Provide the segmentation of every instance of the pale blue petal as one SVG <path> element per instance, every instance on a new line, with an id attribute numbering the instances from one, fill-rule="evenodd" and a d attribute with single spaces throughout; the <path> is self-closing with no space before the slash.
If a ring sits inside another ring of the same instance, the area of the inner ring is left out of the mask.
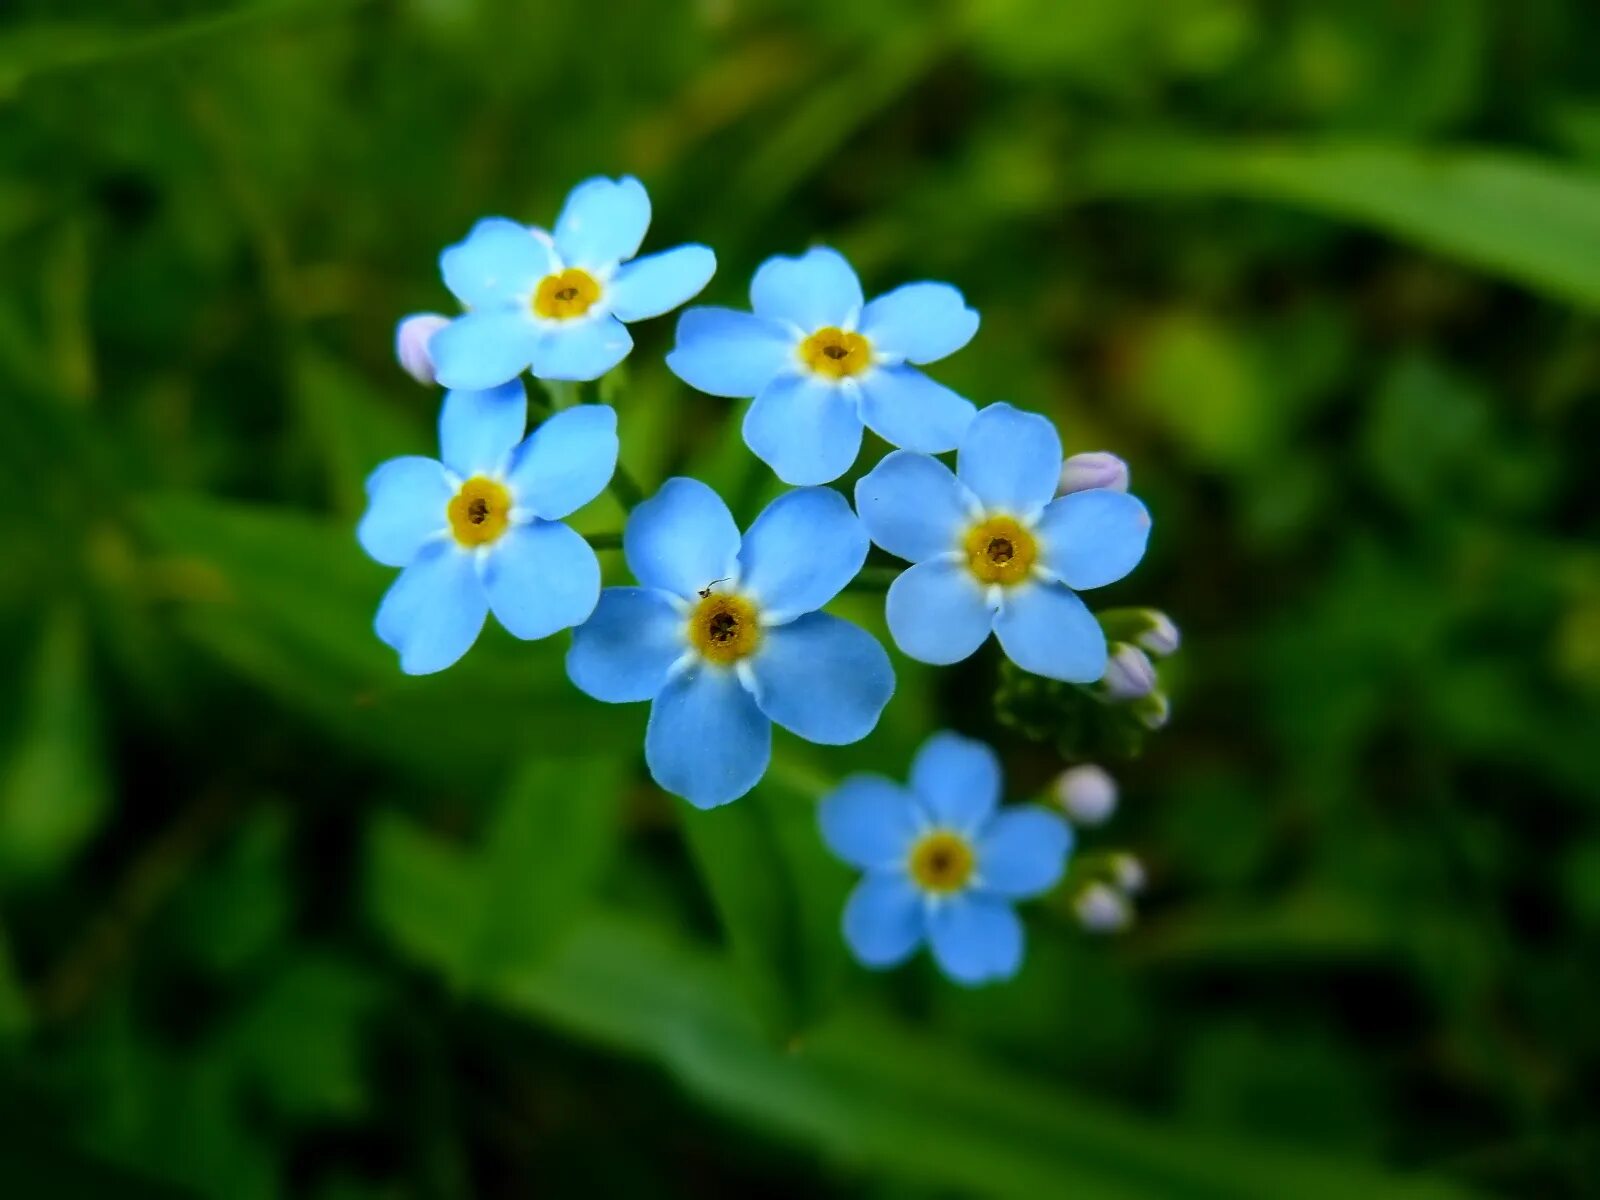
<path id="1" fill-rule="evenodd" d="M 855 485 L 856 508 L 872 541 L 892 554 L 916 563 L 960 548 L 964 532 L 974 519 L 977 501 L 944 464 L 928 456 L 908 451 L 896 451 L 886 456 Z"/>
<path id="2" fill-rule="evenodd" d="M 841 254 L 827 247 L 814 247 L 798 257 L 775 256 L 766 260 L 758 269 L 751 283 L 751 304 L 756 314 L 763 317 L 792 323 L 808 334 L 823 326 L 841 327 L 851 323 L 858 315 L 864 302 L 861 286 L 854 271 Z"/>
<path id="3" fill-rule="evenodd" d="M 610 309 L 621 321 L 632 322 L 661 315 L 687 302 L 704 288 L 715 272 L 716 260 L 712 249 L 701 245 L 685 245 L 634 260 L 621 267 L 606 290 Z"/>
<path id="4" fill-rule="evenodd" d="M 896 644 L 907 656 L 930 664 L 945 665 L 966 659 L 979 648 L 992 630 L 994 607 L 962 562 L 945 559 L 931 559 L 909 568 L 893 581 L 886 596 L 886 620 Z"/>
<path id="5" fill-rule="evenodd" d="M 651 219 L 651 206 L 646 190 L 636 178 L 629 176 L 617 180 L 596 177 L 580 183 L 569 194 L 554 228 L 555 246 L 565 264 L 587 268 L 601 268 L 633 257 L 643 240 Z"/>
<path id="6" fill-rule="evenodd" d="M 865 966 L 878 969 L 894 966 L 908 958 L 921 943 L 926 928 L 922 897 L 904 874 L 874 873 L 866 875 L 856 886 L 847 901 L 842 920 L 843 936 L 854 955 Z"/>
<path id="7" fill-rule="evenodd" d="M 859 384 L 862 395 L 860 414 L 866 426 L 892 445 L 929 454 L 946 452 L 957 447 L 977 410 L 971 402 L 913 367 L 905 366 L 877 367 L 861 378 Z"/>
<path id="8" fill-rule="evenodd" d="M 870 546 L 866 531 L 841 493 L 827 488 L 803 488 L 784 493 L 765 508 L 745 533 L 739 554 L 741 590 L 749 593 L 759 602 L 764 622 L 780 623 L 820 608 L 839 593 L 860 571 Z"/>
<path id="9" fill-rule="evenodd" d="M 912 763 L 909 780 L 911 789 L 934 823 L 969 836 L 975 835 L 995 811 L 1001 798 L 1002 776 L 998 756 L 987 743 L 942 730 L 928 738 L 919 749 Z"/>
<path id="10" fill-rule="evenodd" d="M 1143 503 L 1127 493 L 1102 488 L 1066 494 L 1047 505 L 1037 526 L 1041 564 L 1073 589 L 1090 589 L 1114 583 L 1129 574 L 1143 556 L 1150 533 L 1151 519 Z"/>
<path id="11" fill-rule="evenodd" d="M 524 311 L 502 309 L 473 312 L 457 318 L 430 338 L 428 348 L 433 360 L 436 381 L 449 388 L 476 389 L 493 388 L 516 378 L 531 362 L 539 340 L 539 332 L 530 315 Z"/>
<path id="12" fill-rule="evenodd" d="M 460 549 L 452 540 L 440 540 L 425 546 L 384 595 L 376 615 L 375 629 L 380 639 L 400 653 L 401 669 L 408 674 L 427 674 L 443 670 L 458 661 L 476 640 L 489 609 L 473 555 Z"/>
<path id="13" fill-rule="evenodd" d="M 919 364 L 938 360 L 962 348 L 971 340 L 979 326 L 979 314 L 967 306 L 960 291 L 946 283 L 918 282 L 904 285 L 868 303 L 861 314 L 860 331 L 870 341 L 875 352 Z"/>
<path id="14" fill-rule="evenodd" d="M 808 375 L 781 374 L 763 388 L 746 413 L 743 424 L 744 439 L 752 451 L 771 466 L 780 479 L 791 485 L 816 485 L 834 480 L 852 466 L 860 447 L 862 427 L 856 404 L 842 387 L 820 381 Z"/>
<path id="15" fill-rule="evenodd" d="M 520 305 L 539 279 L 550 272 L 554 264 L 549 240 L 525 226 L 505 218 L 493 217 L 479 221 L 463 241 L 444 250 L 440 258 L 441 273 L 447 287 L 465 306 L 481 310 L 514 303 Z"/>
<path id="16" fill-rule="evenodd" d="M 979 836 L 977 847 L 977 870 L 980 890 L 1013 899 L 1027 898 L 1048 891 L 1060 881 L 1073 843 L 1072 829 L 1061 816 L 1038 805 L 1025 805 L 1006 809 L 995 816 Z"/>
<path id="17" fill-rule="evenodd" d="M 639 504 L 630 514 L 624 533 L 624 555 L 635 577 L 646 586 L 665 590 L 688 600 L 714 581 L 735 576 L 741 536 L 726 505 L 708 485 L 693 479 L 679 477 L 667 480 L 653 497 Z"/>
<path id="18" fill-rule="evenodd" d="M 1032 582 L 1007 589 L 999 614 L 995 618 L 994 629 L 1007 656 L 1019 666 L 1033 673 L 1067 682 L 1091 683 L 1103 676 L 1107 661 L 1107 643 L 1102 629 L 1081 599 L 1065 585 L 1053 582 Z"/>
<path id="19" fill-rule="evenodd" d="M 711 808 L 733 801 L 748 792 L 764 775 L 770 756 L 771 725 L 732 670 L 698 664 L 671 677 L 652 704 L 645 740 L 646 760 L 653 778 L 661 787 L 700 808 Z"/>
<path id="20" fill-rule="evenodd" d="M 509 463 L 512 453 L 524 434 L 527 410 L 526 392 L 519 378 L 495 388 L 484 390 L 452 390 L 445 395 L 439 418 L 439 433 L 442 462 L 463 479 L 479 475 L 501 476 Z"/>
<path id="21" fill-rule="evenodd" d="M 587 404 L 564 410 L 547 419 L 516 449 L 507 479 L 518 505 L 547 520 L 558 520 L 590 502 L 607 486 L 615 470 L 619 448 L 616 412 L 607 405 Z"/>
<path id="22" fill-rule="evenodd" d="M 564 381 L 587 381 L 600 378 L 625 358 L 633 346 L 632 338 L 625 326 L 612 315 L 606 315 L 554 323 L 545 328 L 534 347 L 531 365 L 532 372 L 537 378 Z"/>
<path id="23" fill-rule="evenodd" d="M 522 639 L 535 640 L 583 623 L 594 610 L 600 593 L 600 568 L 594 552 L 582 537 L 562 523 L 538 520 L 511 527 L 493 547 L 483 572 L 483 581 L 492 611 L 509 632 Z"/>
<path id="24" fill-rule="evenodd" d="M 763 629 L 760 650 L 748 661 L 755 680 L 757 704 L 769 718 L 806 740 L 827 745 L 849 744 L 862 739 L 874 728 L 894 689 L 894 674 L 887 654 L 870 632 L 830 614 L 812 612 L 782 626 Z"/>
<path id="25" fill-rule="evenodd" d="M 688 310 L 680 317 L 676 332 L 676 345 L 666 358 L 669 368 L 692 387 L 713 395 L 737 398 L 753 397 L 779 373 L 798 371 L 795 337 L 779 323 L 735 310 L 703 307 Z"/>
<path id="26" fill-rule="evenodd" d="M 1021 923 L 1009 905 L 1001 901 L 968 893 L 949 899 L 930 912 L 927 919 L 928 936 L 935 959 L 947 976 L 956 982 L 970 986 L 1010 979 L 1019 971 L 1023 957 L 1023 932 Z"/>
<path id="27" fill-rule="evenodd" d="M 605 588 L 592 616 L 576 630 L 566 661 L 568 676 L 578 688 L 594 698 L 611 703 L 639 701 L 654 698 L 664 686 L 670 667 L 686 652 L 685 618 L 664 593 L 647 588 Z"/>
<path id="28" fill-rule="evenodd" d="M 846 777 L 819 805 L 818 818 L 823 840 L 836 857 L 865 870 L 888 870 L 903 867 L 920 827 L 918 806 L 904 788 L 879 775 L 859 773 Z"/>
<path id="29" fill-rule="evenodd" d="M 369 505 L 357 529 L 358 542 L 369 555 L 382 564 L 395 567 L 406 567 L 424 543 L 448 530 L 447 506 L 454 492 L 439 461 L 416 456 L 392 459 L 376 468 L 365 481 Z"/>
<path id="30" fill-rule="evenodd" d="M 1062 466 L 1060 440 L 1053 424 L 1042 416 L 998 402 L 981 410 L 970 424 L 960 444 L 957 463 L 957 475 L 987 507 L 1027 517 L 1037 513 L 1052 499 Z"/>

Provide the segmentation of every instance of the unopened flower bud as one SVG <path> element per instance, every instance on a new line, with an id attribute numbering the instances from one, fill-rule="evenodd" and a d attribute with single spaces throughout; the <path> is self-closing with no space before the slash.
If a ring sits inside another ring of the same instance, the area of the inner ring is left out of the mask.
<path id="1" fill-rule="evenodd" d="M 1083 928 L 1091 933 L 1106 934 L 1121 932 L 1131 925 L 1133 918 L 1133 909 L 1126 896 L 1107 883 L 1095 882 L 1084 887 L 1073 900 L 1074 912 Z"/>
<path id="2" fill-rule="evenodd" d="M 1062 466 L 1057 491 L 1058 495 L 1093 489 L 1107 489 L 1126 492 L 1129 486 L 1129 469 L 1123 459 L 1104 451 L 1078 453 L 1067 458 Z"/>
<path id="3" fill-rule="evenodd" d="M 420 383 L 431 386 L 435 381 L 434 365 L 428 349 L 429 342 L 436 333 L 450 323 L 450 319 L 439 314 L 426 313 L 411 315 L 401 320 L 396 328 L 395 345 L 396 356 L 403 369 Z"/>
<path id="4" fill-rule="evenodd" d="M 1148 729 L 1154 731 L 1162 728 L 1168 723 L 1170 716 L 1170 703 L 1165 693 L 1157 691 L 1135 700 L 1131 707 L 1136 718 Z"/>
<path id="5" fill-rule="evenodd" d="M 1149 626 L 1135 637 L 1135 643 L 1148 653 L 1157 657 L 1165 657 L 1175 653 L 1181 643 L 1180 631 L 1168 615 L 1158 610 L 1149 609 L 1144 611 L 1149 620 Z"/>
<path id="6" fill-rule="evenodd" d="M 1144 651 L 1129 643 L 1119 642 L 1112 645 L 1106 669 L 1099 685 L 1105 698 L 1112 701 L 1129 701 L 1148 696 L 1157 688 L 1158 680 L 1154 666 Z"/>
<path id="7" fill-rule="evenodd" d="M 1143 891 L 1147 883 L 1147 873 L 1141 861 L 1132 854 L 1124 853 L 1116 853 L 1111 856 L 1108 863 L 1108 870 L 1116 886 L 1127 895 L 1134 895 Z"/>
<path id="8" fill-rule="evenodd" d="M 1081 764 L 1068 769 L 1059 776 L 1055 785 L 1055 795 L 1058 802 L 1072 820 L 1084 826 L 1098 825 L 1108 820 L 1115 810 L 1118 796 L 1117 786 L 1111 775 L 1102 768 L 1093 764 Z"/>

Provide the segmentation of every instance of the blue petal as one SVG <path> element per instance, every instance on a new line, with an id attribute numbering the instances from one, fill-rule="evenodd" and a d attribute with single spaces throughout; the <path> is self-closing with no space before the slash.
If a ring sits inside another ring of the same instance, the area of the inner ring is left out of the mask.
<path id="1" fill-rule="evenodd" d="M 1056 885 L 1062 877 L 1073 842 L 1071 827 L 1058 815 L 1036 804 L 1006 809 L 996 816 L 980 835 L 977 847 L 977 866 L 980 886 L 983 891 L 1015 900 L 1043 893 Z"/>
<path id="2" fill-rule="evenodd" d="M 763 629 L 761 648 L 749 661 L 760 708 L 769 718 L 802 738 L 819 744 L 840 745 L 858 741 L 872 731 L 894 688 L 894 677 L 888 656 L 873 635 L 851 623 L 825 613 L 812 612 L 787 624 Z"/>
<path id="3" fill-rule="evenodd" d="M 402 670 L 409 674 L 426 674 L 443 670 L 458 661 L 472 645 L 483 626 L 488 606 L 473 554 L 461 550 L 452 540 L 441 540 L 425 546 L 384 595 L 376 615 L 375 629 L 380 639 L 400 653 Z"/>
<path id="4" fill-rule="evenodd" d="M 716 260 L 712 250 L 702 245 L 684 245 L 627 263 L 619 270 L 607 289 L 610 310 L 621 320 L 631 322 L 658 316 L 687 302 L 702 290 L 715 272 Z"/>
<path id="5" fill-rule="evenodd" d="M 357 529 L 358 540 L 365 551 L 378 562 L 395 567 L 406 567 L 424 543 L 448 530 L 447 506 L 454 492 L 439 461 L 412 455 L 390 460 L 374 470 L 365 482 L 369 505 Z"/>
<path id="6" fill-rule="evenodd" d="M 804 488 L 783 493 L 760 513 L 745 534 L 739 556 L 740 567 L 739 586 L 759 602 L 764 623 L 777 624 L 820 608 L 840 592 L 860 572 L 869 548 L 868 534 L 841 493 L 828 488 Z"/>
<path id="7" fill-rule="evenodd" d="M 527 313 L 517 310 L 488 310 L 465 314 L 431 336 L 428 347 L 433 360 L 436 380 L 445 387 L 471 389 L 493 388 L 516 378 L 531 363 L 539 338 L 538 328 Z"/>
<path id="8" fill-rule="evenodd" d="M 963 533 L 976 517 L 977 501 L 944 464 L 926 455 L 898 450 L 885 457 L 857 482 L 855 492 L 857 511 L 872 541 L 892 554 L 916 563 L 958 549 Z"/>
<path id="9" fill-rule="evenodd" d="M 593 615 L 576 630 L 566 661 L 568 676 L 578 688 L 594 698 L 611 703 L 631 702 L 654 698 L 665 684 L 670 668 L 687 650 L 684 615 L 661 592 L 643 588 L 613 588 L 604 589 Z"/>
<path id="10" fill-rule="evenodd" d="M 689 600 L 710 583 L 735 576 L 741 536 L 725 504 L 710 487 L 697 480 L 679 477 L 667 480 L 654 496 L 638 505 L 630 514 L 624 533 L 624 555 L 635 577 L 646 586 L 664 590 Z"/>
<path id="11" fill-rule="evenodd" d="M 894 579 L 886 596 L 886 621 L 896 644 L 908 656 L 926 663 L 945 665 L 971 657 L 992 631 L 994 609 L 983 588 L 978 585 L 962 563 L 941 557 L 916 564 Z"/>
<path id="12" fill-rule="evenodd" d="M 616 180 L 597 176 L 577 185 L 569 194 L 554 228 L 555 247 L 566 265 L 590 268 L 599 268 L 632 258 L 642 242 L 651 218 L 651 206 L 646 190 L 636 178 L 629 176 Z"/>
<path id="13" fill-rule="evenodd" d="M 541 424 L 516 450 L 507 479 L 518 505 L 547 520 L 561 519 L 594 499 L 607 485 L 615 471 L 619 447 L 616 412 L 607 405 L 587 404 L 559 412 Z"/>
<path id="14" fill-rule="evenodd" d="M 671 678 L 653 701 L 646 734 L 645 753 L 651 775 L 663 789 L 683 797 L 698 808 L 711 808 L 735 800 L 755 786 L 765 772 L 770 756 L 771 725 L 731 670 L 697 664 Z"/>
<path id="15" fill-rule="evenodd" d="M 843 387 L 796 374 L 782 374 L 770 381 L 757 396 L 744 417 L 743 437 L 752 451 L 771 466 L 780 479 L 792 485 L 814 485 L 829 482 L 844 473 L 854 462 L 861 442 L 862 426 L 856 405 Z"/>
<path id="16" fill-rule="evenodd" d="M 942 453 L 956 448 L 977 411 L 970 401 L 910 366 L 889 366 L 876 368 L 859 380 L 862 396 L 860 412 L 865 424 L 890 444 L 923 453 Z"/>
<path id="17" fill-rule="evenodd" d="M 780 324 L 750 314 L 722 308 L 693 308 L 681 315 L 677 326 L 675 347 L 667 357 L 667 364 L 673 372 L 696 389 L 714 395 L 738 398 L 753 397 L 779 373 L 797 368 L 795 337 Z"/>
<path id="18" fill-rule="evenodd" d="M 758 269 L 751 283 L 751 306 L 758 316 L 792 323 L 807 333 L 826 326 L 840 327 L 851 324 L 858 315 L 864 301 L 861 285 L 849 263 L 838 252 L 826 247 L 816 247 L 797 257 L 775 256 L 766 260 Z"/>
<path id="19" fill-rule="evenodd" d="M 847 777 L 819 805 L 818 818 L 823 840 L 834 854 L 849 864 L 868 870 L 888 870 L 902 867 L 919 829 L 919 810 L 906 790 L 879 775 L 859 773 Z"/>
<path id="20" fill-rule="evenodd" d="M 975 334 L 979 325 L 979 314 L 967 306 L 959 290 L 947 284 L 927 282 L 904 285 L 868 303 L 862 313 L 860 331 L 870 342 L 875 352 L 921 364 L 938 360 L 962 348 Z"/>
<path id="21" fill-rule="evenodd" d="M 571 381 L 587 381 L 599 378 L 625 358 L 633 346 L 631 336 L 624 325 L 613 316 L 605 315 L 547 325 L 534 346 L 531 364 L 532 374 L 541 379 Z"/>
<path id="22" fill-rule="evenodd" d="M 947 976 L 956 982 L 969 986 L 1012 978 L 1020 968 L 1023 956 L 1023 931 L 1020 921 L 1008 905 L 998 900 L 966 894 L 948 900 L 933 910 L 927 918 L 928 936 L 935 959 Z"/>
<path id="23" fill-rule="evenodd" d="M 1107 661 L 1107 644 L 1102 628 L 1080 598 L 1066 586 L 1053 582 L 1032 582 L 1007 589 L 993 627 L 1008 658 L 1029 672 L 1067 682 L 1088 683 L 1098 680 L 1104 673 Z"/>
<path id="24" fill-rule="evenodd" d="M 1042 564 L 1070 587 L 1081 590 L 1104 586 L 1124 578 L 1139 562 L 1145 551 L 1151 524 L 1149 513 L 1138 499 L 1123 492 L 1097 488 L 1065 495 L 1048 504 L 1037 526 Z"/>
<path id="25" fill-rule="evenodd" d="M 492 611 L 509 632 L 522 639 L 535 640 L 584 622 L 595 608 L 600 592 L 600 568 L 594 552 L 579 534 L 559 522 L 537 521 L 511 527 L 493 547 L 483 572 L 483 581 Z"/>
<path id="26" fill-rule="evenodd" d="M 981 410 L 970 424 L 960 444 L 957 463 L 957 475 L 987 507 L 1029 517 L 1042 509 L 1053 497 L 1063 461 L 1058 434 L 1050 421 L 1036 413 L 1024 412 L 1004 403 L 994 403 Z"/>
<path id="27" fill-rule="evenodd" d="M 440 258 L 441 273 L 447 287 L 464 305 L 481 310 L 522 301 L 539 279 L 551 271 L 554 265 L 549 240 L 525 226 L 505 218 L 493 217 L 479 221 L 463 241 L 444 250 Z"/>
<path id="28" fill-rule="evenodd" d="M 525 390 L 520 380 L 513 380 L 496 388 L 484 390 L 452 390 L 445 395 L 439 418 L 439 433 L 442 462 L 463 479 L 481 475 L 501 476 L 509 464 L 513 451 L 523 436 L 526 423 L 527 403 Z"/>
<path id="29" fill-rule="evenodd" d="M 999 804 L 1002 785 L 1001 765 L 995 751 L 987 743 L 942 730 L 929 737 L 919 749 L 912 763 L 909 781 L 911 789 L 934 823 L 969 836 L 974 835 L 989 819 Z"/>
<path id="30" fill-rule="evenodd" d="M 909 957 L 921 943 L 926 928 L 922 897 L 904 874 L 875 873 L 866 875 L 850 894 L 842 918 L 842 932 L 851 951 L 863 965 L 879 969 L 894 966 Z"/>

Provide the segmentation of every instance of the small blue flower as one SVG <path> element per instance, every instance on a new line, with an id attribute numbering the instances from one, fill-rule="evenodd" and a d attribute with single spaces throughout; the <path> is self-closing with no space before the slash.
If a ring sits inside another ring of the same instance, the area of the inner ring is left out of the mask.
<path id="1" fill-rule="evenodd" d="M 809 485 L 833 481 L 851 467 L 859 450 L 863 424 L 895 446 L 926 453 L 953 450 L 974 414 L 973 404 L 911 366 L 936 361 L 962 348 L 975 335 L 980 319 L 952 285 L 929 282 L 908 283 L 866 304 L 855 271 L 838 252 L 819 246 L 798 257 L 774 256 L 760 266 L 751 283 L 751 313 L 719 308 L 694 308 L 681 316 L 668 366 L 690 385 L 716 396 L 755 398 L 742 423 L 745 442 L 786 484 Z"/>
<path id="2" fill-rule="evenodd" d="M 568 196 L 552 234 L 498 216 L 479 221 L 464 241 L 443 251 L 440 262 L 445 284 L 468 311 L 434 336 L 429 346 L 439 382 L 448 387 L 482 389 L 505 383 L 530 367 L 536 377 L 554 380 L 596 380 L 625 358 L 633 342 L 624 324 L 664 314 L 698 294 L 715 272 L 715 256 L 709 248 L 690 244 L 634 260 L 652 214 L 647 192 L 637 179 L 596 177 L 579 184 Z"/>
<path id="3" fill-rule="evenodd" d="M 1074 840 L 1064 819 L 1038 805 L 999 807 L 1002 785 L 999 760 L 990 746 L 946 731 L 931 736 L 914 757 L 908 790 L 878 774 L 849 775 L 818 809 L 823 840 L 838 857 L 866 872 L 844 907 L 843 934 L 854 955 L 866 966 L 880 970 L 906 961 L 925 940 L 946 976 L 968 986 L 1015 976 L 1023 959 L 1023 930 L 1012 903 L 1048 891 L 1061 879 Z"/>
<path id="4" fill-rule="evenodd" d="M 1083 490 L 1052 499 L 1062 467 L 1061 443 L 1052 424 L 1041 416 L 996 403 L 977 414 L 960 443 L 955 474 L 935 458 L 903 451 L 891 453 L 856 484 L 857 511 L 875 544 L 915 564 L 895 579 L 886 596 L 886 617 L 895 642 L 910 658 L 946 665 L 970 657 L 994 631 L 1006 655 L 1029 672 L 1069 682 L 1090 683 L 1100 679 L 1107 665 L 1107 642 L 1100 625 L 1075 592 L 1111 584 L 1127 575 L 1141 559 L 1149 536 L 1150 516 L 1140 500 L 1111 489 Z"/>
<path id="5" fill-rule="evenodd" d="M 524 439 L 527 399 L 520 379 L 490 390 L 447 392 L 439 420 L 441 461 L 410 455 L 381 464 L 367 479 L 368 508 L 358 527 L 359 543 L 377 562 L 404 569 L 382 600 L 374 623 L 379 638 L 399 652 L 403 672 L 424 675 L 452 666 L 473 645 L 490 610 L 516 637 L 535 640 L 584 621 L 596 607 L 600 589 L 599 562 L 586 540 L 559 521 L 594 498 L 609 482 L 619 454 L 615 411 L 604 405 L 584 405 L 556 414 Z"/>
<path id="6" fill-rule="evenodd" d="M 872 731 L 895 686 L 888 655 L 870 634 L 845 620 L 818 611 L 858 573 L 868 550 L 868 538 L 842 494 L 821 487 L 787 492 L 772 502 L 741 536 L 725 504 L 708 486 L 694 479 L 674 478 L 632 512 L 624 532 L 624 554 L 641 587 L 607 587 L 592 617 L 576 631 L 566 666 L 574 684 L 595 699 L 613 703 L 652 701 L 645 746 L 647 764 L 658 785 L 704 809 L 740 798 L 762 778 L 769 760 L 772 721 L 811 742 L 834 745 L 855 742 Z"/>

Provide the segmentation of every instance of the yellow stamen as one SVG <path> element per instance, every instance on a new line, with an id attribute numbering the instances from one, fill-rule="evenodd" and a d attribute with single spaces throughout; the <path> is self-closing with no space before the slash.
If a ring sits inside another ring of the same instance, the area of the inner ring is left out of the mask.
<path id="1" fill-rule="evenodd" d="M 507 488 L 495 481 L 479 475 L 467 480 L 446 507 L 452 534 L 460 545 L 471 547 L 490 543 L 498 539 L 508 527 L 511 498 Z"/>
<path id="2" fill-rule="evenodd" d="M 688 633 L 690 642 L 701 656 L 710 661 L 722 664 L 731 664 L 753 653 L 760 643 L 760 627 L 756 608 L 749 600 L 735 595 L 715 593 L 702 596 L 688 618 Z"/>
<path id="3" fill-rule="evenodd" d="M 963 542 L 969 569 L 976 578 L 985 583 L 1012 585 L 1026 581 L 1037 556 L 1037 542 L 1032 534 L 1011 516 L 995 515 L 982 520 L 969 529 Z"/>
<path id="4" fill-rule="evenodd" d="M 948 830 L 933 830 L 922 836 L 912 847 L 909 858 L 909 869 L 915 883 L 924 891 L 946 894 L 961 890 L 969 881 L 975 865 L 975 857 L 970 841 Z"/>
<path id="5" fill-rule="evenodd" d="M 535 314 L 546 319 L 565 320 L 584 316 L 601 295 L 600 284 L 585 271 L 577 268 L 568 268 L 560 272 L 544 277 L 537 286 L 532 304 Z"/>
<path id="6" fill-rule="evenodd" d="M 829 326 L 818 330 L 804 341 L 799 348 L 800 357 L 812 371 L 836 380 L 861 374 L 871 366 L 872 352 L 870 342 L 859 334 Z"/>

